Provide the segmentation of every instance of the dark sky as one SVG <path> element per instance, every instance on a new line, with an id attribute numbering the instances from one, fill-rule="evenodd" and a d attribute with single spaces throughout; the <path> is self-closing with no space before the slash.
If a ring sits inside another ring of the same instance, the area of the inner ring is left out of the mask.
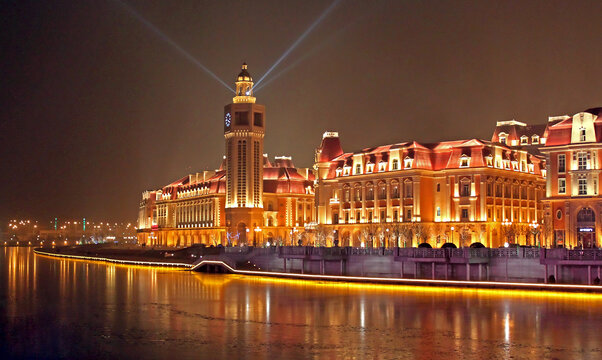
<path id="1" fill-rule="evenodd" d="M 515 119 L 531 123 L 543 123 L 551 115 L 571 114 L 590 107 L 602 106 L 602 1 L 342 1 L 266 79 L 266 86 L 256 93 L 258 102 L 267 105 L 265 150 L 271 155 L 292 155 L 296 166 L 312 166 L 314 150 L 325 130 L 339 130 L 345 151 L 405 140 L 431 141 L 476 137 L 488 139 L 497 120 Z M 150 31 L 116 0 L 41 1 L 5 0 L 0 4 L 0 152 L 0 222 L 13 217 L 80 217 L 134 221 L 142 190 L 159 187 L 191 172 L 218 167 L 223 154 L 223 106 L 231 101 L 232 93 Z M 249 64 L 249 70 L 257 81 L 278 58 L 332 2 L 328 1 L 151 1 L 129 0 L 129 4 L 228 84 L 232 84 L 243 60 Z"/>

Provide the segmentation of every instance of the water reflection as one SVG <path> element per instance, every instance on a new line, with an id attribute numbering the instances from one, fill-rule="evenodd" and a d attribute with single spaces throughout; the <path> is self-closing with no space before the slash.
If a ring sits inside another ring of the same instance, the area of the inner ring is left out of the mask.
<path id="1" fill-rule="evenodd" d="M 195 274 L 180 270 L 158 269 L 50 258 L 34 255 L 30 248 L 4 248 L 0 254 L 0 348 L 4 354 L 15 357 L 122 358 L 311 358 L 414 358 L 450 357 L 482 359 L 487 358 L 596 358 L 600 356 L 599 334 L 602 329 L 602 299 L 597 295 L 560 294 L 525 291 L 504 291 L 329 283 L 222 275 Z"/>

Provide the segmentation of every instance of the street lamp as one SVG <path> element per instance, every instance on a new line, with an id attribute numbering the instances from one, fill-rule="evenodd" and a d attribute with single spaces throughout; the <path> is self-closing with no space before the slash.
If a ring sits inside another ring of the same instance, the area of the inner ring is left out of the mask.
<path id="1" fill-rule="evenodd" d="M 455 228 L 453 227 L 455 226 L 451 226 L 451 241 L 452 245 L 454 243 L 453 234 Z"/>
<path id="2" fill-rule="evenodd" d="M 533 235 L 537 246 L 540 247 L 540 242 L 538 237 L 537 236 L 539 233 L 540 232 L 538 228 L 539 226 L 539 225 L 534 219 L 531 224 L 530 222 L 529 225 L 530 229 L 531 227 L 531 232 Z"/>
<path id="3" fill-rule="evenodd" d="M 257 226 L 258 227 L 254 228 L 254 234 L 255 232 L 254 238 L 255 236 L 255 241 L 253 242 L 257 243 L 259 232 L 261 232 L 261 229 Z"/>

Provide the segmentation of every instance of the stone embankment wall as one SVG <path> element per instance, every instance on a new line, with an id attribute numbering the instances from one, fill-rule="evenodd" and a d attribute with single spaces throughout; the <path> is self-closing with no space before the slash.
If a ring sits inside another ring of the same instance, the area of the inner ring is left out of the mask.
<path id="1" fill-rule="evenodd" d="M 237 268 L 279 272 L 289 272 L 313 274 L 381 277 L 496 281 L 507 282 L 533 282 L 540 283 L 551 282 L 577 284 L 599 284 L 602 261 L 602 250 L 579 250 L 530 248 L 470 249 L 430 249 L 404 248 L 382 249 L 347 248 L 285 247 L 272 247 L 270 248 L 225 248 L 222 255 L 237 264 Z"/>

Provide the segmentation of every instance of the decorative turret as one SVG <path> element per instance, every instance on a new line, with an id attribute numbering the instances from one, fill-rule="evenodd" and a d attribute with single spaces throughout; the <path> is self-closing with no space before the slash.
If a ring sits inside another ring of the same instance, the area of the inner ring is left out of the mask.
<path id="1" fill-rule="evenodd" d="M 233 103 L 255 103 L 256 99 L 253 95 L 253 82 L 252 78 L 247 69 L 247 64 L 243 62 L 241 71 L 239 74 L 235 83 L 236 85 L 236 95 L 233 99 Z"/>

